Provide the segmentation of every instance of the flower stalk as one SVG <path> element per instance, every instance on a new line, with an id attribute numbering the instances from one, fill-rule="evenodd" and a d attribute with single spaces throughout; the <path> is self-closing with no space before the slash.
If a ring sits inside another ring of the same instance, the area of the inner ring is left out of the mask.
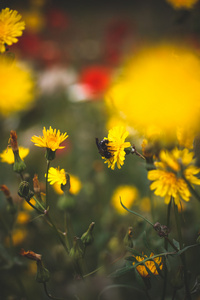
<path id="1" fill-rule="evenodd" d="M 182 253 L 181 253 L 180 257 L 183 265 L 184 281 L 186 295 L 186 299 L 189 300 L 191 300 L 192 299 L 189 287 L 188 280 L 187 268 L 185 254 L 184 252 Z M 177 229 L 179 240 L 180 246 L 180 250 L 183 249 L 183 240 L 180 221 L 180 216 L 179 214 L 177 205 L 174 202 L 174 208 L 175 218 Z"/>

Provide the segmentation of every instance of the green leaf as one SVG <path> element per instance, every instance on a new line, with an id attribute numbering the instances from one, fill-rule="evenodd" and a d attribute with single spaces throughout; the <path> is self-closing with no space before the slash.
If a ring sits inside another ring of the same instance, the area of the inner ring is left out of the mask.
<path id="1" fill-rule="evenodd" d="M 185 247 L 179 251 L 174 254 L 179 255 L 180 255 L 184 252 L 191 248 L 198 246 L 200 246 L 200 244 L 193 244 L 195 245 L 190 245 L 186 247 Z"/>
<path id="2" fill-rule="evenodd" d="M 174 239 L 173 238 L 173 243 L 176 247 L 179 251 L 180 249 L 180 243 Z"/>
<path id="3" fill-rule="evenodd" d="M 117 270 L 111 274 L 110 273 L 110 277 L 115 278 L 119 277 L 127 273 L 133 269 L 133 265 L 128 265 L 122 268 Z"/>
<path id="4" fill-rule="evenodd" d="M 139 273 L 138 273 L 137 269 L 133 270 L 135 271 L 135 274 L 136 280 L 140 287 L 144 290 L 146 289 L 146 286 L 143 279 Z"/>

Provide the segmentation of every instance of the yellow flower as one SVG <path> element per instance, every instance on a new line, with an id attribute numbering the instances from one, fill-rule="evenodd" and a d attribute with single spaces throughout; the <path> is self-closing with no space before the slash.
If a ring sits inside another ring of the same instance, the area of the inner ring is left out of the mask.
<path id="1" fill-rule="evenodd" d="M 33 10 L 28 11 L 22 15 L 25 21 L 26 25 L 26 29 L 31 31 L 32 32 L 37 33 L 41 31 L 44 28 L 45 22 L 44 18 L 40 11 L 36 9 L 31 9 Z"/>
<path id="2" fill-rule="evenodd" d="M 49 181 L 51 185 L 52 185 L 56 183 L 60 185 L 65 185 L 67 183 L 66 174 L 65 170 L 64 169 L 56 168 L 51 167 L 49 170 L 48 177 L 48 183 Z"/>
<path id="3" fill-rule="evenodd" d="M 117 126 L 108 131 L 108 138 L 104 138 L 108 140 L 107 148 L 110 153 L 112 154 L 110 158 L 101 157 L 104 159 L 105 159 L 105 163 L 108 163 L 108 168 L 110 168 L 113 170 L 115 169 L 115 165 L 116 163 L 119 170 L 124 163 L 126 153 L 125 153 L 124 149 L 129 147 L 131 146 L 130 142 L 125 142 L 125 140 L 129 133 L 125 129 L 123 126 Z"/>
<path id="4" fill-rule="evenodd" d="M 189 126 L 192 128 L 197 128 L 199 124 L 200 74 L 200 61 L 193 51 L 179 46 L 164 44 L 159 46 L 146 48 L 135 54 L 133 59 L 128 62 L 121 77 L 110 89 L 106 95 L 106 102 L 111 113 L 122 119 L 142 134 L 146 134 L 150 127 L 154 128 L 154 132 L 161 132 L 166 138 L 170 139 L 175 138 L 177 126 L 185 129 Z"/>
<path id="5" fill-rule="evenodd" d="M 142 263 L 142 265 L 138 265 L 136 268 L 138 272 L 141 276 L 145 278 L 150 276 L 146 268 L 146 267 L 150 270 L 153 275 L 157 275 L 159 274 L 156 267 L 155 263 L 157 264 L 160 270 L 162 270 L 163 266 L 162 259 L 161 257 L 156 257 L 151 260 L 147 260 L 145 263 L 145 267 Z M 140 262 L 147 258 L 147 256 L 145 255 L 141 256 L 133 256 L 136 258 L 137 262 L 133 262 L 133 265 L 135 265 L 135 263 Z M 151 253 L 150 258 L 155 255 L 152 253 Z"/>
<path id="6" fill-rule="evenodd" d="M 22 206 L 22 207 L 25 211 L 29 211 L 33 210 L 32 206 L 27 203 L 27 201 L 23 201 Z M 35 206 L 36 204 L 36 202 L 32 197 L 29 202 Z"/>
<path id="7" fill-rule="evenodd" d="M 192 7 L 199 1 L 197 0 L 167 0 L 167 2 L 171 4 L 175 9 L 179 9 L 183 8 L 188 9 L 194 8 Z"/>
<path id="8" fill-rule="evenodd" d="M 2 56 L 0 58 L 0 100 L 1 98 L 0 105 L 0 114 L 7 116 L 18 111 L 28 109 L 33 99 L 33 90 L 34 84 L 29 70 L 22 67 L 15 61 L 11 61 L 8 57 Z"/>
<path id="9" fill-rule="evenodd" d="M 0 52 L 5 52 L 6 48 L 5 44 L 9 45 L 9 46 L 18 41 L 17 37 L 21 36 L 22 32 L 25 28 L 25 23 L 24 21 L 20 21 L 22 17 L 21 16 L 16 10 L 11 10 L 8 8 L 6 8 L 1 10 L 0 15 Z"/>
<path id="10" fill-rule="evenodd" d="M 5 162 L 9 164 L 14 164 L 14 155 L 11 147 L 9 147 L 3 151 L 0 155 L 1 162 Z M 29 149 L 28 148 L 20 147 L 19 145 L 19 154 L 21 159 L 23 160 L 29 153 Z"/>
<path id="11" fill-rule="evenodd" d="M 183 128 L 179 128 L 181 127 L 177 128 L 177 139 L 180 146 L 191 149 L 193 148 L 193 144 L 195 136 L 194 132 L 190 129 L 183 130 Z"/>
<path id="12" fill-rule="evenodd" d="M 80 181 L 78 177 L 70 174 L 69 173 L 70 177 L 70 187 L 69 192 L 74 195 L 77 195 L 82 187 L 81 181 Z M 53 184 L 53 187 L 56 193 L 60 195 L 62 195 L 64 193 L 62 189 L 61 188 L 60 184 L 56 182 L 56 183 Z"/>
<path id="13" fill-rule="evenodd" d="M 190 200 L 191 194 L 188 186 L 185 180 L 179 176 L 180 171 L 182 171 L 185 177 L 190 184 L 200 185 L 200 179 L 194 176 L 200 172 L 200 169 L 193 165 L 194 162 L 193 157 L 194 156 L 193 152 L 189 152 L 188 149 L 178 150 L 176 147 L 172 152 L 165 151 L 161 151 L 160 156 L 160 162 L 155 162 L 156 170 L 150 170 L 148 173 L 148 179 L 154 182 L 150 184 L 150 189 L 154 190 L 154 194 L 165 198 L 165 203 L 168 204 L 171 200 L 172 196 L 177 206 L 181 199 L 188 201 Z"/>
<path id="14" fill-rule="evenodd" d="M 17 223 L 21 224 L 25 224 L 29 222 L 30 221 L 30 217 L 29 213 L 24 211 L 20 211 L 18 214 L 17 219 Z"/>
<path id="15" fill-rule="evenodd" d="M 27 230 L 23 228 L 17 228 L 13 230 L 12 237 L 12 242 L 14 246 L 17 246 L 23 242 L 26 238 L 28 234 Z M 6 245 L 9 245 L 10 240 L 7 236 L 5 240 Z"/>
<path id="16" fill-rule="evenodd" d="M 58 149 L 62 149 L 66 147 L 59 145 L 68 137 L 67 133 L 61 134 L 59 129 L 56 133 L 56 129 L 53 130 L 50 125 L 50 128 L 46 130 L 45 126 L 43 129 L 43 136 L 33 136 L 31 140 L 35 145 L 35 146 L 47 148 L 52 149 L 50 150 L 55 151 Z"/>
<path id="17" fill-rule="evenodd" d="M 121 185 L 115 190 L 112 196 L 111 201 L 112 206 L 115 208 L 118 213 L 122 214 L 126 214 L 128 212 L 121 206 L 120 202 L 120 198 L 125 206 L 129 209 L 130 209 L 134 201 L 137 199 L 138 195 L 138 191 L 136 187 L 127 185 Z"/>

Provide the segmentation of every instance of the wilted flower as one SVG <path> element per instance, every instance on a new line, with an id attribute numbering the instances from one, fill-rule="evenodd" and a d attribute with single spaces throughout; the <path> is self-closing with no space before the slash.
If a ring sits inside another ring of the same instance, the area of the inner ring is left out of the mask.
<path id="1" fill-rule="evenodd" d="M 25 23 L 24 21 L 20 21 L 22 17 L 21 16 L 16 10 L 11 10 L 8 8 L 6 8 L 1 10 L 0 15 L 0 52 L 5 52 L 6 50 L 6 46 L 5 44 L 9 45 L 9 46 L 18 41 L 17 37 L 21 36 L 23 31 L 25 27 Z"/>

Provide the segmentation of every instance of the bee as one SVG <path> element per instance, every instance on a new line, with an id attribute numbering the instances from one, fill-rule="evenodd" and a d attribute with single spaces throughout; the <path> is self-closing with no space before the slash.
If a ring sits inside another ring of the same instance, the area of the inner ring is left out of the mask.
<path id="1" fill-rule="evenodd" d="M 108 143 L 109 143 L 108 139 L 103 139 L 103 140 L 99 142 L 99 140 L 100 139 L 96 138 L 96 144 L 98 149 L 101 156 L 106 158 L 108 159 L 112 157 L 114 155 L 109 151 L 108 147 Z"/>

